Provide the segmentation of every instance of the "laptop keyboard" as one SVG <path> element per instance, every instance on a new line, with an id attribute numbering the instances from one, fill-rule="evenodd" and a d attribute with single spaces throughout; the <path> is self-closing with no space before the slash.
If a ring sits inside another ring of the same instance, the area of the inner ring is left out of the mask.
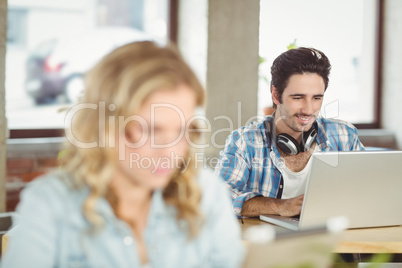
<path id="1" fill-rule="evenodd" d="M 290 220 L 295 222 L 299 222 L 300 218 L 299 216 L 294 216 L 296 217 L 291 217 L 289 218 Z"/>

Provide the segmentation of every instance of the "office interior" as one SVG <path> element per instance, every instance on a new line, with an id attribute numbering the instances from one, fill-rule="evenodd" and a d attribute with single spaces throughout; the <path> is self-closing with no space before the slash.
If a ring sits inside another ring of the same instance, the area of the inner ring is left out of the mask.
<path id="1" fill-rule="evenodd" d="M 260 81 L 259 66 L 260 59 L 259 50 L 261 36 L 260 27 L 260 13 L 263 0 L 169 0 L 168 38 L 175 42 L 186 60 L 191 65 L 206 88 L 207 102 L 204 113 L 211 123 L 211 132 L 206 134 L 205 140 L 211 140 L 211 134 L 218 130 L 228 128 L 228 121 L 215 119 L 223 115 L 231 119 L 234 129 L 247 123 L 261 113 L 259 105 L 259 85 Z M 402 123 L 400 116 L 402 109 L 402 48 L 402 0 L 375 0 L 375 40 L 369 45 L 373 47 L 373 77 L 365 77 L 373 81 L 374 88 L 373 99 L 373 118 L 370 122 L 356 123 L 363 143 L 366 147 L 398 150 L 402 148 Z M 7 16 L 10 7 L 19 8 L 23 7 L 24 1 L 0 0 L 0 175 L 0 212 L 14 211 L 18 203 L 19 194 L 25 185 L 47 171 L 58 166 L 58 157 L 64 138 L 59 134 L 64 131 L 47 127 L 43 129 L 13 129 L 6 112 L 8 88 L 6 88 Z M 214 144 L 205 149 L 206 161 L 217 158 L 229 132 L 222 131 L 213 137 Z M 316 1 L 321 6 L 327 2 Z M 341 49 L 343 40 L 338 40 Z M 285 39 L 284 44 L 292 42 Z"/>

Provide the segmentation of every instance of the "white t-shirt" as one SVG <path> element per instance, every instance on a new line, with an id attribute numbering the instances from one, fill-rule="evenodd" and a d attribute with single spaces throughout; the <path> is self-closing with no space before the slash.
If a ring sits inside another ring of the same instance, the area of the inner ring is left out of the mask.
<path id="1" fill-rule="evenodd" d="M 282 199 L 288 199 L 296 197 L 305 193 L 307 179 L 309 175 L 311 169 L 312 157 L 310 157 L 307 164 L 304 169 L 298 172 L 294 172 L 288 169 L 286 165 L 276 166 L 281 173 L 283 178 L 283 182 L 284 188 L 282 192 Z M 319 146 L 315 146 L 315 151 L 320 151 Z"/>

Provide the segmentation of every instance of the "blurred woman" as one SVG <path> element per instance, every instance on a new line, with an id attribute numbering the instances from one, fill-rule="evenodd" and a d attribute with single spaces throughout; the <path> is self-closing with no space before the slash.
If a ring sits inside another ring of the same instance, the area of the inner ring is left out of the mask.
<path id="1" fill-rule="evenodd" d="M 161 47 L 151 42 L 136 42 L 118 48 L 102 59 L 87 76 L 83 101 L 68 111 L 66 120 L 71 120 L 71 127 L 66 130 L 67 145 L 62 161 L 62 169 L 37 179 L 24 190 L 17 210 L 18 215 L 3 262 L 3 267 L 226 267 L 240 267 L 244 253 L 240 237 L 240 229 L 231 208 L 229 196 L 219 178 L 210 171 L 202 169 L 202 163 L 196 162 L 193 148 L 198 136 L 194 116 L 195 109 L 204 103 L 204 90 L 194 74 L 173 47 Z"/>

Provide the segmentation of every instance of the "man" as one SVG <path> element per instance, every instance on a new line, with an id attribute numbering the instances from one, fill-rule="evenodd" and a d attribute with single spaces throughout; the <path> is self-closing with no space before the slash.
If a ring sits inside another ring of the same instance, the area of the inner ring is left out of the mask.
<path id="1" fill-rule="evenodd" d="M 261 214 L 276 214 L 284 216 L 292 216 L 300 214 L 307 177 L 311 161 L 311 156 L 314 151 L 340 151 L 365 150 L 359 139 L 357 130 L 352 124 L 339 120 L 321 118 L 319 114 L 323 101 L 324 94 L 328 86 L 331 65 L 325 54 L 316 49 L 300 47 L 286 51 L 276 58 L 271 68 L 271 91 L 275 111 L 272 116 L 268 116 L 261 122 L 254 122 L 233 132 L 227 139 L 226 144 L 215 170 L 224 180 L 230 191 L 235 212 L 239 216 L 257 216 Z"/>

